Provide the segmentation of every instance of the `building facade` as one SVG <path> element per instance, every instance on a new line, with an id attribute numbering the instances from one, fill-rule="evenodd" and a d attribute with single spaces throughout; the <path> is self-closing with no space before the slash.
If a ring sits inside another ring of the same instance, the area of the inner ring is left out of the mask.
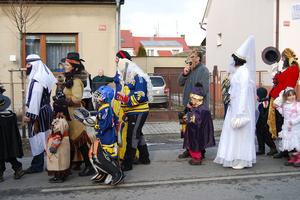
<path id="1" fill-rule="evenodd" d="M 115 71 L 115 51 L 117 43 L 116 28 L 116 16 L 117 8 L 115 0 L 81 1 L 35 1 L 35 3 L 29 5 L 31 10 L 40 10 L 33 23 L 28 26 L 26 35 L 22 41 L 19 40 L 19 34 L 9 17 L 5 14 L 5 10 L 9 9 L 8 1 L 0 1 L 0 33 L 0 68 L 2 73 L 0 73 L 0 80 L 5 85 L 10 82 L 10 75 L 8 70 L 13 69 L 18 69 L 24 65 L 25 56 L 31 53 L 35 53 L 40 55 L 42 59 L 55 74 L 63 71 L 62 66 L 59 64 L 61 59 L 65 57 L 68 52 L 73 51 L 78 51 L 81 57 L 85 60 L 84 64 L 88 72 L 95 76 L 100 66 L 103 67 L 108 75 L 113 75 Z M 20 82 L 20 74 L 15 73 L 13 78 L 15 82 Z M 16 92 L 15 99 L 20 100 L 19 91 L 15 88 Z M 20 107 L 22 101 L 16 101 L 16 108 Z M 10 87 L 4 86 L 8 89 L 7 94 L 11 94 Z M 23 51 L 23 55 L 20 56 L 20 47 Z"/>
<path id="2" fill-rule="evenodd" d="M 300 9 L 300 0 L 225 0 L 208 0 L 206 11 L 201 24 L 205 28 L 207 33 L 206 42 L 206 63 L 211 72 L 214 66 L 218 66 L 219 71 L 226 71 L 231 54 L 236 50 L 249 35 L 254 35 L 256 42 L 256 55 L 257 71 L 271 71 L 271 66 L 266 65 L 261 58 L 261 54 L 264 48 L 278 44 L 278 47 L 280 51 L 287 47 L 294 49 L 297 55 L 300 56 L 300 37 L 298 36 L 300 32 L 300 19 L 299 15 Z M 259 77 L 264 80 L 263 84 L 271 84 L 271 73 L 265 73 L 263 77 Z M 279 20 L 276 19 L 279 14 Z M 278 29 L 275 27 L 278 23 Z"/>

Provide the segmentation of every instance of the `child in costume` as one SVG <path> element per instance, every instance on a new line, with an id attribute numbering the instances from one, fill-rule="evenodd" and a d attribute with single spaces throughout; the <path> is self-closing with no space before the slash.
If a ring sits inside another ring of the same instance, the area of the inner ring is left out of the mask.
<path id="1" fill-rule="evenodd" d="M 284 165 L 293 165 L 300 168 L 300 111 L 300 103 L 296 99 L 296 91 L 292 88 L 289 87 L 280 93 L 279 97 L 274 100 L 274 104 L 277 110 L 282 114 L 284 118 L 284 122 L 282 127 L 282 131 L 279 133 L 279 137 L 281 140 L 279 143 L 279 147 L 280 151 L 291 151 L 296 150 L 297 152 L 292 155 Z"/>
<path id="2" fill-rule="evenodd" d="M 190 101 L 189 103 L 190 107 L 190 111 L 187 112 L 186 117 L 187 126 L 186 133 L 185 137 L 187 137 L 185 148 L 188 149 L 190 154 L 192 158 L 189 162 L 189 164 L 194 165 L 200 165 L 203 158 L 202 153 L 206 148 L 210 147 L 215 146 L 214 130 L 212 118 L 209 109 L 204 106 L 203 103 L 205 96 L 202 85 L 200 83 L 196 83 L 192 90 L 190 94 Z"/>
<path id="3" fill-rule="evenodd" d="M 269 127 L 267 123 L 269 106 L 268 92 L 266 88 L 261 87 L 257 89 L 257 95 L 258 107 L 259 115 L 258 119 L 256 123 L 256 133 L 258 144 L 258 151 L 255 155 L 261 155 L 265 154 L 265 144 L 267 144 L 271 151 L 266 154 L 271 156 L 277 153 L 276 145 L 272 139 L 271 135 L 269 131 Z"/>
<path id="4" fill-rule="evenodd" d="M 86 125 L 91 126 L 95 125 L 97 141 L 96 139 L 91 146 L 89 154 L 91 162 L 97 173 L 92 179 L 93 180 L 100 183 L 104 182 L 107 184 L 116 185 L 120 183 L 125 177 L 117 161 L 118 153 L 116 133 L 116 123 L 119 121 L 116 117 L 110 104 L 114 96 L 114 90 L 109 86 L 102 86 L 94 92 L 94 100 L 96 104 L 97 112 L 96 117 L 90 117 L 90 113 L 86 110 L 82 113 L 86 116 L 84 120 L 80 120 Z"/>
<path id="5" fill-rule="evenodd" d="M 67 177 L 70 173 L 70 147 L 69 130 L 68 132 L 69 127 L 67 122 L 65 118 L 63 117 L 58 117 L 52 121 L 52 131 L 50 135 L 48 137 L 46 153 L 47 151 L 47 166 L 48 174 L 49 176 L 53 175 L 55 176 L 48 180 L 51 183 L 59 183 L 64 182 Z"/>

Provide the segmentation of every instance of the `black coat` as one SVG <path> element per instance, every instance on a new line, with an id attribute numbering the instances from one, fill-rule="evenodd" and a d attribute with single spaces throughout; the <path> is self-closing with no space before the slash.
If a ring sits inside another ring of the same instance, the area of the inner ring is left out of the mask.
<path id="1" fill-rule="evenodd" d="M 5 161 L 9 158 L 15 158 L 15 157 L 19 158 L 23 157 L 22 141 L 21 138 L 19 130 L 17 124 L 17 119 L 16 114 L 10 111 L 10 113 L 1 113 L 0 111 L 0 160 L 5 160 Z"/>

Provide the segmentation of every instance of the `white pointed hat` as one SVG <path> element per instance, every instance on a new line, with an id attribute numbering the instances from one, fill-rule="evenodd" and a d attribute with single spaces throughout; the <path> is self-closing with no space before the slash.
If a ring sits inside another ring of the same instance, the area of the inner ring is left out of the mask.
<path id="1" fill-rule="evenodd" d="M 249 60 L 246 58 L 249 58 L 249 51 L 253 46 L 254 48 L 254 35 L 253 37 L 252 35 L 248 37 L 245 41 L 234 53 L 234 55 L 241 59 L 245 60 L 245 61 Z"/>

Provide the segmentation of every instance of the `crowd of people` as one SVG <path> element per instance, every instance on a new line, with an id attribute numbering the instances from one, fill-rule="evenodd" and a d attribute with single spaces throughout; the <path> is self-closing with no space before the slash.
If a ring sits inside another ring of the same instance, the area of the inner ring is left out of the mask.
<path id="1" fill-rule="evenodd" d="M 105 184 L 116 185 L 122 182 L 125 178 L 124 171 L 132 170 L 135 164 L 150 165 L 149 153 L 147 145 L 142 129 L 149 113 L 149 103 L 152 99 L 152 86 L 149 76 L 137 65 L 132 60 L 128 52 L 120 50 L 116 55 L 116 75 L 112 77 L 104 76 L 103 68 L 99 70 L 99 75 L 92 79 L 83 64 L 84 61 L 77 52 L 69 52 L 66 58 L 62 59 L 65 69 L 63 76 L 55 77 L 38 55 L 33 54 L 26 56 L 26 72 L 28 79 L 28 85 L 26 99 L 26 113 L 23 119 L 28 125 L 29 140 L 33 158 L 30 166 L 27 170 L 22 170 L 22 165 L 17 159 L 23 156 L 22 144 L 17 124 L 16 115 L 9 110 L 10 102 L 9 98 L 3 95 L 5 90 L 1 86 L 0 101 L 1 126 L 0 139 L 0 181 L 4 181 L 5 162 L 10 162 L 15 173 L 14 178 L 19 179 L 25 174 L 39 173 L 44 170 L 44 155 L 47 155 L 47 171 L 50 177 L 49 182 L 58 183 L 66 181 L 72 170 L 80 170 L 83 164 L 83 169 L 79 172 L 79 176 L 92 176 L 92 181 Z M 255 39 L 251 35 L 231 56 L 228 72 L 228 77 L 222 82 L 222 92 L 224 101 L 225 117 L 217 153 L 214 162 L 223 166 L 235 169 L 241 169 L 253 166 L 256 162 L 256 155 L 265 155 L 265 143 L 269 146 L 270 150 L 267 154 L 276 158 L 287 157 L 286 165 L 300 166 L 300 105 L 297 101 L 295 88 L 299 75 L 299 65 L 295 54 L 289 47 L 282 52 L 283 67 L 273 78 L 273 86 L 269 93 L 267 89 L 262 87 L 256 89 Z M 181 125 L 184 152 L 179 155 L 179 159 L 191 158 L 188 164 L 200 166 L 205 158 L 206 149 L 216 145 L 213 122 L 209 107 L 209 71 L 202 62 L 202 55 L 200 51 L 193 51 L 189 57 L 187 64 L 178 78 L 178 84 L 184 88 L 183 97 L 184 111 L 179 114 Z M 278 149 L 273 140 L 280 137 Z M 255 134 L 258 142 L 258 150 L 256 153 Z M 51 92 L 56 84 L 55 94 L 51 97 Z M 8 124 L 3 129 L 1 124 Z"/>

